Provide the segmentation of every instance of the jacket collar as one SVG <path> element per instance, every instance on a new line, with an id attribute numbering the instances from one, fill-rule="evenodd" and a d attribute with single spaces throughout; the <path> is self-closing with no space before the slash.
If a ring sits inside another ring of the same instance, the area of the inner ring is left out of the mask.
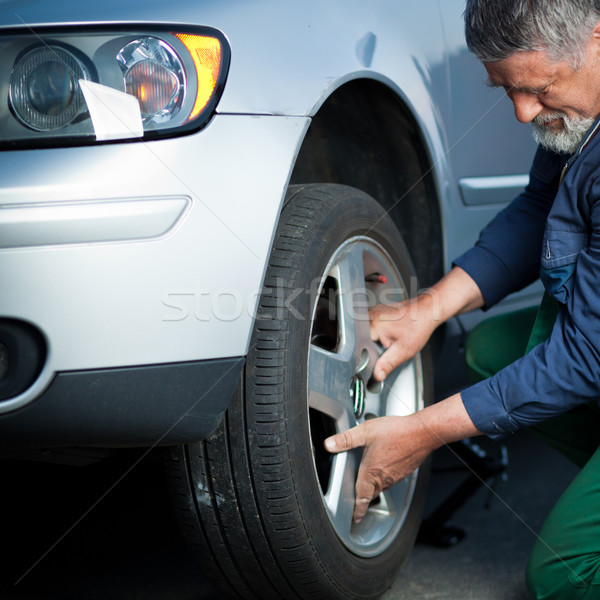
<path id="1" fill-rule="evenodd" d="M 561 173 L 560 181 L 561 183 L 566 174 L 577 159 L 585 149 L 600 129 L 600 116 L 598 116 L 590 128 L 586 133 L 573 154 L 570 156 Z"/>

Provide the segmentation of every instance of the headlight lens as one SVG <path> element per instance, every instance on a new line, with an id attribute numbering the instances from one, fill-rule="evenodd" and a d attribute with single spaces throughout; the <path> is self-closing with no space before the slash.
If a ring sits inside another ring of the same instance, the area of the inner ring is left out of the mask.
<path id="1" fill-rule="evenodd" d="M 123 72 L 125 84 L 125 91 L 138 99 L 142 116 L 145 122 L 161 123 L 169 120 L 180 110 L 185 91 L 186 84 L 183 65 L 172 48 L 157 38 L 147 37 L 129 43 L 118 53 L 117 58 Z"/>
<path id="2" fill-rule="evenodd" d="M 85 68 L 73 54 L 59 47 L 53 46 L 42 46 L 29 51 L 18 61 L 11 74 L 9 91 L 11 107 L 25 125 L 39 131 L 49 131 L 63 127 L 71 122 L 82 109 L 84 102 L 78 83 L 78 79 L 89 79 Z"/>
<path id="3" fill-rule="evenodd" d="M 196 131 L 208 122 L 213 115 L 223 88 L 229 63 L 229 47 L 221 33 L 207 28 L 180 30 L 173 28 L 154 28 L 144 31 L 111 30 L 94 27 L 83 31 L 47 29 L 31 34 L 3 36 L 0 42 L 0 88 L 7 90 L 7 104 L 0 108 L 0 144 L 6 147 L 33 147 L 43 145 L 73 145 L 108 140 L 130 139 L 139 128 L 111 125 L 114 130 L 106 133 L 107 122 L 119 123 L 118 98 L 121 93 L 129 107 L 138 102 L 144 140 Z M 83 94 L 79 83 L 83 80 L 95 85 L 94 107 L 88 104 L 90 96 Z M 97 109 L 104 101 L 102 89 L 110 93 L 111 105 Z M 109 110 L 116 113 L 104 122 L 98 122 Z"/>

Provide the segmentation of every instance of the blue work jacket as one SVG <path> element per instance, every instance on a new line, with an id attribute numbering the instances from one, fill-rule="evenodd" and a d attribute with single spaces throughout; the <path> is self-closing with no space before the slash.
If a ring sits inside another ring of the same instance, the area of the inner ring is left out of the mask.
<path id="1" fill-rule="evenodd" d="M 464 390 L 461 394 L 466 410 L 479 430 L 493 438 L 499 438 L 520 428 L 548 419 L 581 404 L 600 399 L 600 134 L 595 135 L 600 128 L 600 117 L 594 124 L 572 157 L 538 149 L 532 166 L 529 186 L 483 230 L 476 246 L 457 259 L 454 263 L 465 270 L 477 283 L 488 307 L 540 277 L 546 290 L 559 302 L 560 308 L 556 322 L 548 340 L 492 377 Z"/>

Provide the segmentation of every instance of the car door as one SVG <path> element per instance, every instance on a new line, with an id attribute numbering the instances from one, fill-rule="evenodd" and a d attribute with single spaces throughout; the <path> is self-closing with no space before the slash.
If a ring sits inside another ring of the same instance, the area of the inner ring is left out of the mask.
<path id="1" fill-rule="evenodd" d="M 449 166 L 452 210 L 455 224 L 448 232 L 448 257 L 452 259 L 468 249 L 475 241 L 479 232 L 501 208 L 510 202 L 528 184 L 528 174 L 536 147 L 529 126 L 519 123 L 514 116 L 511 102 L 501 89 L 493 89 L 486 85 L 487 74 L 483 66 L 465 47 L 463 18 L 464 0 L 436 0 L 443 25 L 443 31 L 447 50 L 445 64 L 448 94 L 447 102 L 443 103 L 445 131 Z M 521 300 L 530 295 L 537 295 L 539 288 L 535 287 L 518 295 Z"/>

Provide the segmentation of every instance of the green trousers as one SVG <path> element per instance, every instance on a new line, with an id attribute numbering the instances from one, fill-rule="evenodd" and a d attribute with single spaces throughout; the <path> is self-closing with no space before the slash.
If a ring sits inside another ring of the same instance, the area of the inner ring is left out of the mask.
<path id="1" fill-rule="evenodd" d="M 530 557 L 526 575 L 528 588 L 533 598 L 559 600 L 600 599 L 600 411 L 595 403 L 579 407 L 532 428 L 535 432 L 582 468 L 580 472 L 555 505 L 543 526 Z M 465 354 L 468 369 L 474 381 L 489 377 L 524 354 L 548 336 L 555 319 L 556 311 L 554 302 L 546 295 L 539 310 L 530 309 L 490 318 L 475 328 L 467 340 Z"/>

